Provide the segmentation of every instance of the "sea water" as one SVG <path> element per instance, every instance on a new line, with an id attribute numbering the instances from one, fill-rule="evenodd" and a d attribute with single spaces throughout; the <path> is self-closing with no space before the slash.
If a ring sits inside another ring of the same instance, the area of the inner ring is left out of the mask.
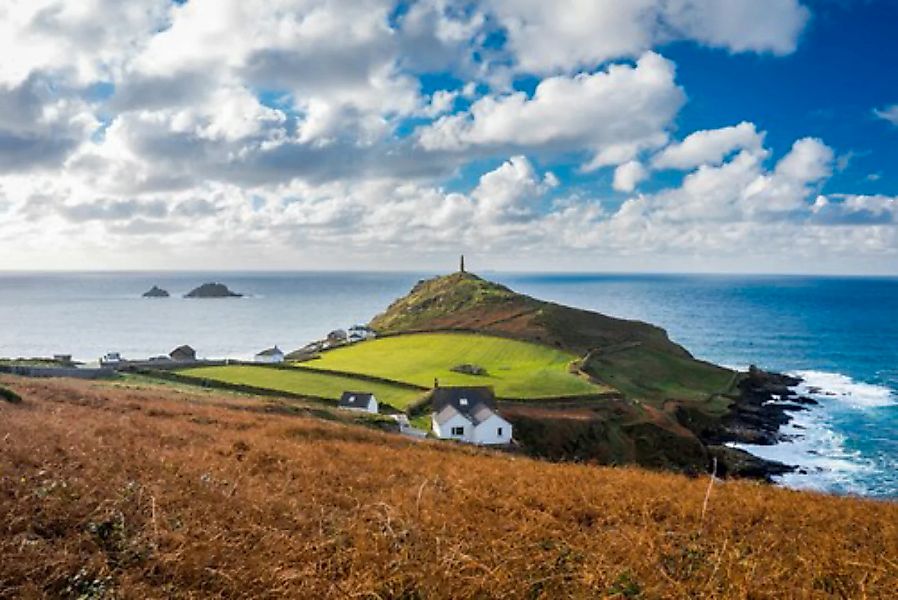
<path id="1" fill-rule="evenodd" d="M 820 405 L 800 414 L 783 431 L 792 441 L 768 447 L 744 447 L 755 454 L 801 466 L 801 471 L 781 478 L 782 485 L 887 498 L 898 498 L 898 278 L 764 276 L 533 274 L 485 273 L 488 277 L 529 295 L 624 318 L 644 320 L 666 327 L 672 338 L 700 358 L 743 369 L 749 364 L 799 375 L 805 380 L 799 391 L 818 400 Z M 332 330 L 366 322 L 427 273 L 168 273 L 0 273 L 0 356 L 27 357 L 64 353 L 89 362 L 112 350 L 132 359 L 164 354 L 180 344 L 191 344 L 202 357 L 249 358 L 256 352 L 276 344 L 288 352 Z M 182 298 L 193 286 L 216 280 L 245 295 L 241 298 L 199 300 Z M 170 291 L 172 298 L 147 300 L 140 295 L 154 284 Z"/>

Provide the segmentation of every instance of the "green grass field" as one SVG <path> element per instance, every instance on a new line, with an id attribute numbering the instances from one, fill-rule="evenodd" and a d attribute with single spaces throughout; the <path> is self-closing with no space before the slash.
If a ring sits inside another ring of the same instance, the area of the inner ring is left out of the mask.
<path id="1" fill-rule="evenodd" d="M 568 372 L 568 364 L 577 357 L 572 354 L 536 344 L 485 335 L 454 333 L 435 333 L 431 334 L 413 334 L 377 339 L 325 352 L 319 359 L 303 363 L 304 367 L 325 370 L 347 371 L 425 386 L 432 386 L 435 377 L 444 385 L 492 385 L 499 397 L 514 398 L 546 398 L 562 396 L 584 395 L 607 391 Z M 472 364 L 486 369 L 487 375 L 479 376 L 451 372 L 450 368 L 463 364 Z"/>
<path id="2" fill-rule="evenodd" d="M 684 356 L 679 356 L 643 347 L 633 347 L 617 352 L 596 355 L 586 366 L 586 370 L 603 381 L 615 387 L 631 398 L 637 398 L 654 404 L 660 408 L 666 400 L 671 399 L 701 404 L 707 413 L 721 415 L 728 409 L 729 401 L 719 397 L 709 402 L 709 397 L 727 391 L 734 380 L 734 373 L 727 369 Z"/>
<path id="3" fill-rule="evenodd" d="M 233 384 L 243 385 L 298 394 L 302 394 L 338 400 L 343 391 L 364 391 L 374 393 L 380 403 L 388 404 L 400 410 L 421 396 L 424 392 L 384 383 L 374 382 L 338 375 L 301 369 L 283 369 L 249 366 L 224 366 L 220 367 L 204 367 L 182 370 L 180 374 Z"/>

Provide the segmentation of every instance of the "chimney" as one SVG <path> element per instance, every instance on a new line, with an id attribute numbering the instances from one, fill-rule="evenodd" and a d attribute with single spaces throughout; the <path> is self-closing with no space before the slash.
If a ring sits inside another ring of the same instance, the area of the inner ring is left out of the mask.
<path id="1" fill-rule="evenodd" d="M 439 387 L 439 383 L 438 378 L 435 377 L 434 380 L 434 389 L 438 389 Z"/>

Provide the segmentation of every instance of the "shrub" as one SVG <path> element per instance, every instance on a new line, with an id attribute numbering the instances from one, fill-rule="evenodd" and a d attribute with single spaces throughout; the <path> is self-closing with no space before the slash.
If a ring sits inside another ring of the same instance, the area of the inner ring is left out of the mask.
<path id="1" fill-rule="evenodd" d="M 486 376 L 488 373 L 486 369 L 480 366 L 473 364 L 461 364 L 453 367 L 449 370 L 451 371 L 464 374 L 478 376 Z"/>
<path id="2" fill-rule="evenodd" d="M 16 404 L 21 403 L 22 399 L 18 394 L 13 391 L 6 388 L 0 386 L 0 399 L 4 400 L 10 403 Z"/>

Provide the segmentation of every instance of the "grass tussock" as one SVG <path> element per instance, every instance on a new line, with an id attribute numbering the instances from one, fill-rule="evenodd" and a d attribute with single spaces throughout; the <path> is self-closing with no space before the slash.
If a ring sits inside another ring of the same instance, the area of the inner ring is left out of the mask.
<path id="1" fill-rule="evenodd" d="M 0 404 L 0 598 L 75 597 L 516 598 L 793 598 L 888 598 L 898 587 L 898 505 L 793 492 L 750 483 L 718 483 L 707 497 L 708 481 L 630 469 L 551 464 L 435 442 L 416 443 L 401 437 L 333 422 L 254 410 L 256 401 L 235 396 L 194 395 L 171 389 L 127 389 L 99 383 L 9 380 L 3 382 L 24 397 L 21 405 Z"/>
<path id="2" fill-rule="evenodd" d="M 0 400 L 13 404 L 21 403 L 21 398 L 18 394 L 13 391 L 2 386 L 0 386 Z"/>

